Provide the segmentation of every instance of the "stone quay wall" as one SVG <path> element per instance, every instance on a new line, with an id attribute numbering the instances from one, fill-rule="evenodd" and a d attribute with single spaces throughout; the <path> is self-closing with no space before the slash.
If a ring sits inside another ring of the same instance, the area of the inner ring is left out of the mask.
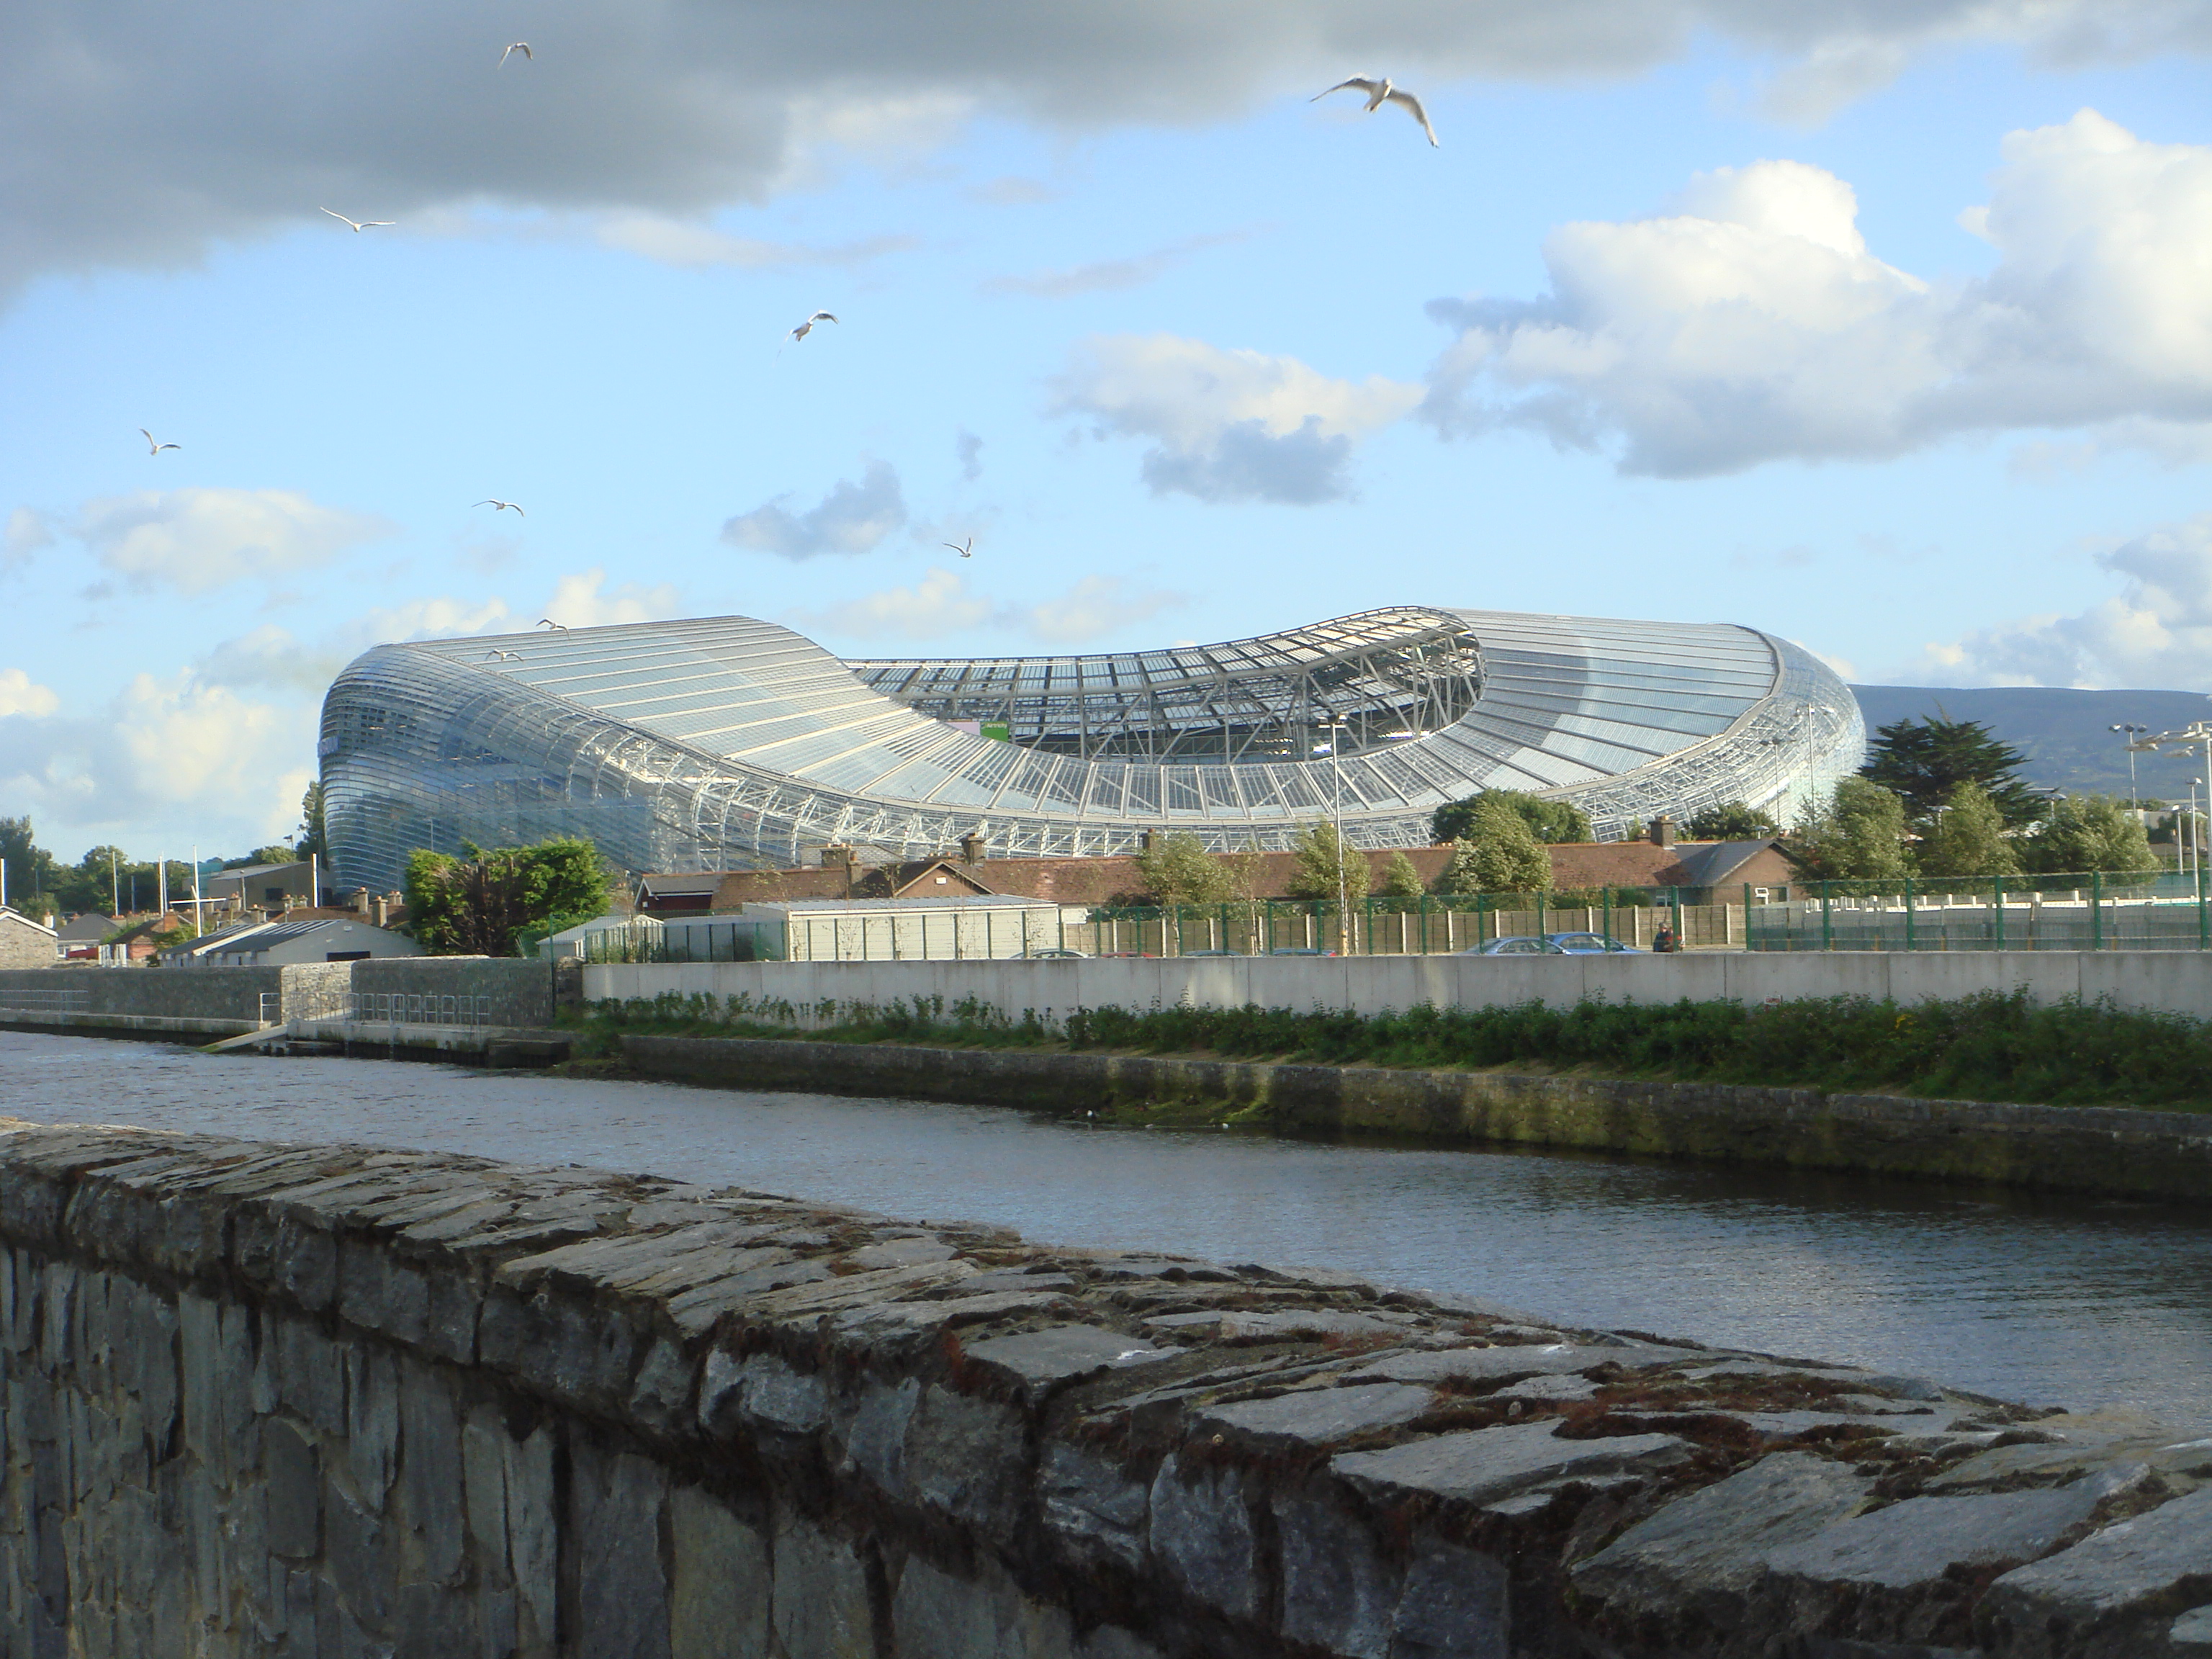
<path id="1" fill-rule="evenodd" d="M 1090 1053 L 945 1048 L 892 1044 L 623 1035 L 625 1060 L 637 1072 L 725 1086 L 1004 1105 L 1066 1115 L 1207 1112 L 1286 1134 L 1383 1133 L 1460 1144 L 1536 1146 L 2187 1200 L 2212 1199 L 2212 1113 L 2012 1104 L 1709 1083 L 1243 1061 Z"/>
<path id="2" fill-rule="evenodd" d="M 348 995 L 488 1000 L 491 1025 L 536 1029 L 552 1025 L 558 1006 L 574 1000 L 581 985 L 574 969 L 535 960 L 474 957 L 404 957 L 276 967 L 228 966 L 180 969 L 66 968 L 0 970 L 0 1027 L 206 1039 L 250 1033 L 267 1021 L 325 1018 L 345 1006 Z"/>
<path id="3" fill-rule="evenodd" d="M 665 993 L 788 1003 L 800 1028 L 833 1024 L 849 1009 L 938 999 L 947 1008 L 969 1001 L 1017 1022 L 1030 1011 L 1051 1020 L 1083 1008 L 1188 1006 L 1341 1010 L 1369 1015 L 1422 1006 L 1474 1006 L 1539 1001 L 1558 1007 L 1601 998 L 1613 1001 L 1741 1000 L 1858 996 L 1908 1003 L 2017 989 L 2044 1004 L 2070 997 L 2212 1018 L 2212 952 L 2140 951 L 1799 953 L 1734 952 L 1552 957 L 1436 956 L 808 963 L 588 964 L 582 970 L 586 1000 L 649 1000 Z"/>
<path id="4" fill-rule="evenodd" d="M 2130 1422 L 2008 1406 L 1917 1379 L 1591 1329 L 1330 1271 L 1055 1249 L 981 1224 L 922 1224 L 658 1179 L 421 1154 L 9 1123 L 0 1127 L 0 1650 L 10 1655 L 562 1656 L 591 1659 L 1627 1659 L 1675 1654 L 1830 1659 L 2173 1659 L 2212 1650 L 2212 1443 Z"/>

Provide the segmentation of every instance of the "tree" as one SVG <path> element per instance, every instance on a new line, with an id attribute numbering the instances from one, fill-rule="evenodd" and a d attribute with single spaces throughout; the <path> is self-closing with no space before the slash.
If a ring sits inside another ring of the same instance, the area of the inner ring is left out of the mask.
<path id="1" fill-rule="evenodd" d="M 1426 890 L 1419 873 L 1404 851 L 1395 850 L 1385 864 L 1377 891 L 1383 896 L 1394 898 L 1419 898 Z"/>
<path id="2" fill-rule="evenodd" d="M 276 865 L 295 862 L 304 858 L 305 854 L 297 853 L 290 845 L 278 843 L 267 845 L 256 849 L 251 855 L 250 863 L 256 865 Z"/>
<path id="3" fill-rule="evenodd" d="M 302 859 L 313 855 L 327 864 L 329 860 L 329 848 L 325 831 L 324 787 L 319 780 L 308 783 L 301 802 L 302 822 L 295 835 L 295 857 Z"/>
<path id="4" fill-rule="evenodd" d="M 431 955 L 514 956 L 526 942 L 605 913 L 611 876 L 594 846 L 577 838 L 554 838 L 534 845 L 487 851 L 467 844 L 462 859 L 420 848 L 409 856 L 404 878 L 410 931 Z"/>
<path id="5" fill-rule="evenodd" d="M 0 861 L 4 861 L 6 896 L 9 906 L 40 920 L 54 913 L 56 902 L 52 890 L 56 863 L 52 854 L 36 844 L 31 819 L 25 816 L 15 817 L 0 817 Z"/>
<path id="6" fill-rule="evenodd" d="M 1340 845 L 1334 823 L 1324 822 L 1313 824 L 1300 832 L 1291 845 L 1297 860 L 1288 888 L 1293 896 L 1336 902 L 1340 891 L 1347 902 L 1362 898 L 1369 892 L 1373 874 L 1365 856 L 1358 849 Z"/>
<path id="7" fill-rule="evenodd" d="M 1792 851 L 1798 862 L 1816 879 L 1903 879 L 1910 867 L 1905 847 L 1905 823 L 1904 802 L 1896 793 L 1856 775 L 1839 781 L 1826 805 L 1806 810 L 1791 836 Z"/>
<path id="8" fill-rule="evenodd" d="M 1781 826 L 1771 816 L 1739 800 L 1710 805 L 1692 815 L 1684 827 L 1686 839 L 1701 842 L 1725 842 L 1773 839 L 1782 834 Z"/>
<path id="9" fill-rule="evenodd" d="M 1587 814 L 1570 802 L 1548 799 L 1519 791 L 1497 789 L 1483 791 L 1437 809 L 1431 819 L 1432 841 L 1440 843 L 1469 838 L 1476 811 L 1486 801 L 1510 807 L 1527 823 L 1535 841 L 1546 844 L 1590 841 L 1594 832 Z"/>
<path id="10" fill-rule="evenodd" d="M 1953 788 L 1947 807 L 1920 845 L 1917 860 L 1923 872 L 1942 877 L 2008 876 L 2018 873 L 2021 864 L 1999 811 L 1984 790 L 1968 781 Z"/>
<path id="11" fill-rule="evenodd" d="M 2025 841 L 2030 866 L 2039 873 L 2100 872 L 2126 874 L 2148 873 L 2161 867 L 2161 862 L 2151 849 L 2141 823 L 2124 805 L 2109 797 L 2086 794 L 2063 798 L 2056 802 L 2040 831 Z"/>
<path id="12" fill-rule="evenodd" d="M 2020 828 L 2040 817 L 2042 802 L 2014 773 L 2027 759 L 2021 752 L 1995 738 L 1983 721 L 1947 720 L 1940 715 L 1919 721 L 1908 718 L 1880 727 L 1859 775 L 1901 796 L 1911 824 L 1925 830 L 1960 784 L 1972 783 L 1985 792 L 2008 827 Z"/>
<path id="13" fill-rule="evenodd" d="M 1234 881 L 1231 872 L 1207 851 L 1196 834 L 1180 832 L 1154 836 L 1152 845 L 1136 855 L 1135 865 L 1148 893 L 1162 906 L 1219 902 L 1233 896 Z"/>
<path id="14" fill-rule="evenodd" d="M 1509 801 L 1480 797 L 1443 879 L 1443 891 L 1468 896 L 1477 893 L 1547 891 L 1552 884 L 1552 861 L 1523 815 Z M 1488 792 L 1492 797 L 1507 792 Z"/>

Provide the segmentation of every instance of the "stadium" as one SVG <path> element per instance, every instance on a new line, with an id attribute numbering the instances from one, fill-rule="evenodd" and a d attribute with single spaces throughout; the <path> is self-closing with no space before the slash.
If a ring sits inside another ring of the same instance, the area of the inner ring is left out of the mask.
<path id="1" fill-rule="evenodd" d="M 1284 848 L 1304 824 L 1340 816 L 1348 841 L 1369 848 L 1425 845 L 1434 808 L 1486 788 L 1514 788 L 1576 803 L 1605 840 L 1635 833 L 1650 817 L 1739 800 L 1783 816 L 1859 765 L 1865 732 L 1855 697 L 1832 672 L 1798 646 L 1744 626 L 1632 622 L 1404 605 L 1223 644 L 1062 657 L 846 660 L 774 623 L 732 617 L 381 645 L 349 664 L 325 696 L 319 745 L 328 838 L 337 880 L 382 890 L 398 886 L 407 854 L 581 836 L 631 872 L 789 866 L 831 842 L 904 859 L 951 852 L 975 834 L 994 857 L 1125 854 L 1152 831 L 1189 831 L 1212 848 Z"/>

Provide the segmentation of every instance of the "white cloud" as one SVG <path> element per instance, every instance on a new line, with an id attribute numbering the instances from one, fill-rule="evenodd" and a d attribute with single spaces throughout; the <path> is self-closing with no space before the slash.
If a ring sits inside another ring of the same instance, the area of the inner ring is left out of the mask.
<path id="1" fill-rule="evenodd" d="M 393 533 L 395 527 L 380 518 L 319 505 L 296 492 L 189 487 L 167 491 L 149 490 L 87 501 L 71 526 L 71 533 L 91 548 L 106 568 L 142 585 L 166 584 L 188 594 L 200 592 L 249 577 L 268 577 L 326 563 L 350 547 Z"/>
<path id="2" fill-rule="evenodd" d="M 252 701 L 187 671 L 166 679 L 138 673 L 96 718 L 60 717 L 33 721 L 0 720 L 0 788 L 44 820 L 92 829 L 184 820 L 198 826 L 210 847 L 226 840 L 247 845 L 287 832 L 296 821 L 298 801 L 313 774 L 316 712 L 311 704 L 284 705 Z"/>
<path id="3" fill-rule="evenodd" d="M 43 716 L 52 714 L 60 706 L 58 696 L 50 689 L 32 681 L 26 671 L 19 668 L 0 669 L 0 718 L 20 715 Z"/>
<path id="4" fill-rule="evenodd" d="M 957 633 L 981 624 L 994 614 L 992 604 L 970 592 L 964 578 L 939 568 L 932 568 L 912 586 L 890 588 L 820 609 L 793 612 L 790 619 L 795 626 L 854 638 L 924 640 Z"/>
<path id="5" fill-rule="evenodd" d="M 3 532 L 0 532 L 0 569 L 25 562 L 32 554 L 52 544 L 56 538 L 42 515 L 28 507 L 18 507 L 9 514 Z"/>
<path id="6" fill-rule="evenodd" d="M 1925 648 L 1920 659 L 1893 678 L 1900 683 L 1976 685 L 2032 685 L 2212 690 L 2212 512 L 2157 528 L 2097 556 L 2096 563 L 2122 580 L 2122 592 L 2076 614 L 2032 616 Z"/>
<path id="7" fill-rule="evenodd" d="M 1566 446 L 1617 447 L 1623 471 L 1680 477 L 1724 473 L 1777 459 L 1887 458 L 1964 431 L 2095 427 L 2117 435 L 2145 421 L 2183 434 L 2212 422 L 2212 295 L 2204 250 L 2212 244 L 2212 148 L 2148 143 L 2087 109 L 2063 125 L 2008 135 L 1986 208 L 1968 220 L 2001 256 L 1988 276 L 1936 284 L 1885 264 L 1865 250 L 1850 185 L 1803 162 L 1769 161 L 1699 176 L 1665 214 L 1647 220 L 1562 225 L 1544 245 L 1553 292 L 1537 302 L 1437 301 L 1431 313 L 1462 331 L 1434 369 L 1425 414 L 1447 433 L 1473 434 L 1504 422 L 1535 427 Z"/>
<path id="8" fill-rule="evenodd" d="M 1022 276 L 1009 276 L 989 279 L 981 285 L 985 294 L 1010 294 L 1044 299 L 1066 298 L 1089 293 L 1124 291 L 1149 283 L 1195 253 L 1207 248 L 1242 241 L 1251 233 L 1240 231 L 1193 235 L 1143 254 L 1101 260 Z"/>
<path id="9" fill-rule="evenodd" d="M 592 627 L 665 619 L 681 609 L 678 591 L 672 584 L 644 585 L 627 584 L 602 593 L 605 575 L 604 568 L 595 567 L 585 572 L 560 577 L 541 615 L 569 628 Z"/>
<path id="10" fill-rule="evenodd" d="M 811 509 L 794 514 L 782 505 L 790 496 L 779 495 L 750 512 L 731 518 L 722 527 L 721 538 L 732 545 L 775 553 L 797 561 L 828 554 L 865 554 L 907 522 L 908 514 L 896 471 L 887 462 L 870 462 L 860 481 L 841 480 Z"/>
<path id="11" fill-rule="evenodd" d="M 592 224 L 592 236 L 602 246 L 629 252 L 663 264 L 694 268 L 786 269 L 802 266 L 853 264 L 919 246 L 915 237 L 884 234 L 841 246 L 818 247 L 767 241 L 724 234 L 702 222 L 657 214 L 629 212 L 600 216 Z"/>
<path id="12" fill-rule="evenodd" d="M 1080 580 L 1065 594 L 1032 606 L 1002 612 L 1000 621 L 1048 644 L 1075 644 L 1092 640 L 1186 603 L 1185 595 L 1164 591 L 1135 592 L 1119 576 L 1090 575 Z"/>
<path id="13" fill-rule="evenodd" d="M 1054 382 L 1054 413 L 1091 417 L 1103 432 L 1153 440 L 1142 473 L 1155 493 L 1181 492 L 1210 501 L 1257 501 L 1309 505 L 1350 495 L 1348 468 L 1354 441 L 1397 420 L 1420 401 L 1420 389 L 1375 376 L 1358 383 L 1328 378 L 1297 360 L 1166 335 L 1094 337 L 1079 348 L 1067 372 Z"/>
<path id="14" fill-rule="evenodd" d="M 346 659 L 337 649 L 309 647 L 282 627 L 266 623 L 242 635 L 222 641 L 193 664 L 192 671 L 199 684 L 237 689 L 261 687 L 307 694 L 319 698 Z"/>
<path id="15" fill-rule="evenodd" d="M 1045 7 L 995 0 L 948 9 L 893 0 L 842 0 L 811 9 L 755 0 L 706 7 L 652 0 L 627 8 L 558 7 L 530 24 L 537 60 L 499 71 L 485 63 L 479 14 L 427 0 L 296 15 L 272 51 L 265 19 L 251 7 L 150 11 L 124 27 L 76 0 L 20 0 L 0 10 L 0 152 L 22 160 L 0 176 L 0 295 L 44 271 L 191 264 L 214 244 L 313 220 L 315 203 L 340 200 L 410 225 L 489 205 L 499 210 L 647 215 L 679 223 L 820 177 L 823 151 L 913 162 L 984 115 L 1070 133 L 1131 123 L 1187 126 L 1239 119 L 1261 101 L 1318 89 L 1353 65 L 1386 64 L 1407 82 L 1440 89 L 1468 76 L 1537 81 L 1636 74 L 1715 39 L 1777 65 L 1769 106 L 1806 116 L 1878 83 L 1922 53 L 1981 42 L 2019 46 L 2043 60 L 2077 64 L 2205 48 L 2212 37 L 2208 0 L 1937 0 L 1840 6 L 1821 0 L 1510 0 L 1454 7 L 1427 0 L 1133 0 L 1115 7 Z M 678 240 L 663 247 L 745 261 L 746 252 Z M 1030 180 L 984 186 L 1000 199 L 1035 199 Z"/>

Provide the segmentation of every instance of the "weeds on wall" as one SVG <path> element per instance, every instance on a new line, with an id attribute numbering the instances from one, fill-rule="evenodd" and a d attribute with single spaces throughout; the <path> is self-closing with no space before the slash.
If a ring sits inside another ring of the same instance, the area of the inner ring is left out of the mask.
<path id="1" fill-rule="evenodd" d="M 1260 1008 L 1090 1008 L 1054 1022 L 1032 1011 L 1016 1021 L 977 1001 L 916 999 L 888 1006 L 682 997 L 594 1004 L 581 1020 L 586 1049 L 610 1054 L 620 1032 L 785 1038 L 994 1048 L 1057 1048 L 1412 1067 L 1532 1066 L 1608 1075 L 2066 1105 L 2212 1106 L 2212 1024 L 2176 1013 L 2121 1009 L 2105 1000 L 2035 1005 L 2023 993 L 1984 992 L 1955 1000 L 1905 1004 L 1862 998 L 1657 1004 L 1589 1001 L 1562 1009 L 1537 1003 L 1469 1008 L 1424 1007 L 1378 1015 Z"/>

